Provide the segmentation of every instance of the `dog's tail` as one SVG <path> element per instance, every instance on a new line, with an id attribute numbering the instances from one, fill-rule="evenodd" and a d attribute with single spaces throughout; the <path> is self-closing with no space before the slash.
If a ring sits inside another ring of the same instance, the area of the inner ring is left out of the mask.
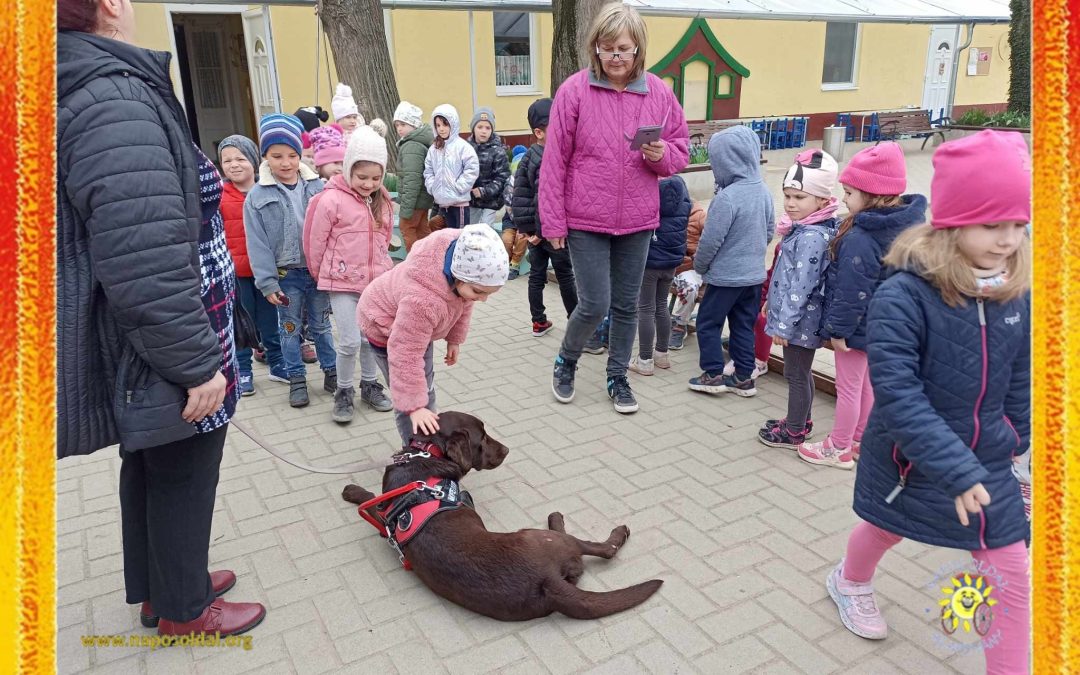
<path id="1" fill-rule="evenodd" d="M 639 605 L 653 595 L 664 581 L 655 579 L 622 589 L 606 592 L 595 592 L 582 590 L 564 579 L 559 578 L 545 583 L 545 589 L 554 609 L 569 617 L 577 619 L 595 619 L 617 613 Z"/>

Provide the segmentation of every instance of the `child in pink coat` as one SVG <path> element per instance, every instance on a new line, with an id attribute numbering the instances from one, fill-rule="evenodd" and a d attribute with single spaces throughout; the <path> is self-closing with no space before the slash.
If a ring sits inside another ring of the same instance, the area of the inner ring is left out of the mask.
<path id="1" fill-rule="evenodd" d="M 442 338 L 448 343 L 444 363 L 454 365 L 467 334 L 474 302 L 483 302 L 506 283 L 509 271 L 509 259 L 499 234 L 486 224 L 473 224 L 460 229 L 444 229 L 416 242 L 405 261 L 372 282 L 361 296 L 358 317 L 361 330 L 373 347 L 377 363 L 389 385 L 396 410 L 396 425 L 404 445 L 416 434 L 431 434 L 439 430 L 433 383 L 433 342 Z"/>
<path id="2" fill-rule="evenodd" d="M 390 195 L 382 183 L 387 157 L 386 141 L 369 126 L 360 126 L 353 132 L 344 153 L 341 173 L 332 176 L 323 191 L 312 200 L 307 211 L 304 226 L 304 250 L 308 268 L 320 291 L 327 291 L 339 334 L 336 363 L 337 383 L 332 419 L 337 423 L 349 423 L 354 415 L 354 376 L 356 356 L 361 355 L 361 400 L 382 413 L 394 407 L 377 380 L 378 368 L 373 353 L 358 325 L 357 308 L 361 294 L 374 278 L 394 267 L 387 251 L 393 225 Z"/>

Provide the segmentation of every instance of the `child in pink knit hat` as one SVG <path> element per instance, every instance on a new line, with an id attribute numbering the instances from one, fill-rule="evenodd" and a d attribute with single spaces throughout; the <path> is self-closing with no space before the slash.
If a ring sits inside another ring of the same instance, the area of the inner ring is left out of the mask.
<path id="1" fill-rule="evenodd" d="M 336 124 L 325 125 L 308 132 L 313 150 L 313 160 L 315 167 L 321 178 L 327 181 L 334 176 L 341 174 L 343 170 L 343 163 L 346 152 L 346 144 L 341 127 Z"/>
<path id="2" fill-rule="evenodd" d="M 885 553 L 903 539 L 970 552 L 972 566 L 959 569 L 953 584 L 959 588 L 970 579 L 981 592 L 974 597 L 957 591 L 938 609 L 940 595 L 904 600 L 910 612 L 933 606 L 946 634 L 971 629 L 983 640 L 987 674 L 1029 673 L 1030 633 L 1029 525 L 1013 468 L 1013 455 L 1025 454 L 1030 442 L 1030 242 L 1025 228 L 1030 217 L 1030 157 L 1020 133 L 986 131 L 941 145 L 933 157 L 935 172 L 931 186 L 931 222 L 908 227 L 896 238 L 884 259 L 890 275 L 877 289 L 868 311 L 867 348 L 875 399 L 863 441 L 854 492 L 854 510 L 861 519 L 848 538 L 845 558 L 827 575 L 826 587 L 846 628 L 865 639 L 885 639 L 889 632 L 871 582 Z"/>
<path id="3" fill-rule="evenodd" d="M 808 463 L 850 470 L 859 456 L 861 440 L 873 402 L 873 391 L 870 384 L 866 348 L 866 314 L 872 297 L 882 278 L 882 259 L 895 238 L 907 228 L 925 221 L 926 198 L 917 194 L 901 196 L 906 188 L 906 166 L 903 151 L 896 142 L 885 142 L 864 149 L 853 156 L 839 177 L 849 214 L 842 222 L 830 246 L 830 264 L 826 279 L 824 328 L 831 340 L 835 360 L 837 405 L 833 430 L 823 441 L 802 443 L 798 449 L 799 457 Z"/>

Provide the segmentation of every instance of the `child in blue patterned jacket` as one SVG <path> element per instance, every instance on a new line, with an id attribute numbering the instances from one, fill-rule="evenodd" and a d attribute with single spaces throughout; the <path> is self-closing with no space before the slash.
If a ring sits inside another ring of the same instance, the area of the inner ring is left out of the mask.
<path id="1" fill-rule="evenodd" d="M 774 344 L 783 346 L 784 374 L 788 384 L 787 417 L 776 420 L 768 420 L 758 434 L 760 442 L 769 446 L 795 450 L 806 438 L 806 422 L 810 419 L 814 390 L 812 368 L 815 352 L 824 342 L 822 326 L 826 271 L 829 265 L 829 243 L 835 235 L 838 200 L 833 194 L 837 184 L 838 162 L 822 150 L 814 148 L 799 153 L 783 179 L 784 213 L 776 226 L 782 238 L 771 281 L 766 308 L 766 333 L 772 337 Z"/>

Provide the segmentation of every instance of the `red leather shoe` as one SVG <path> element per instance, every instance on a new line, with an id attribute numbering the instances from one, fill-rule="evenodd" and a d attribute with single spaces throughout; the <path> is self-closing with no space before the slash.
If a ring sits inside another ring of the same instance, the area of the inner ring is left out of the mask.
<path id="1" fill-rule="evenodd" d="M 231 603 L 217 597 L 203 612 L 200 616 L 189 622 L 175 622 L 162 618 L 158 626 L 158 635 L 212 634 L 218 633 L 222 636 L 235 635 L 243 633 L 258 625 L 266 615 L 266 608 L 261 603 Z"/>
<path id="2" fill-rule="evenodd" d="M 210 576 L 215 596 L 221 596 L 235 585 L 237 579 L 235 573 L 229 569 L 210 572 Z M 154 614 L 150 601 L 146 601 L 142 603 L 140 611 L 140 621 L 143 626 L 150 628 L 157 627 L 159 622 L 159 617 Z"/>

